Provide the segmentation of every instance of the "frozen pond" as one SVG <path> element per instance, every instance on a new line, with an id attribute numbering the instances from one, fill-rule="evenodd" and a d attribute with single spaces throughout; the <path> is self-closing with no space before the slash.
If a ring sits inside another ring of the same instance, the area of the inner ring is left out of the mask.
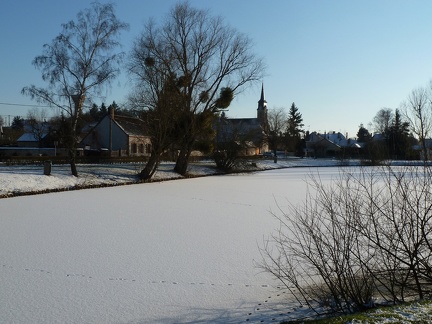
<path id="1" fill-rule="evenodd" d="M 284 292 L 270 275 L 261 271 L 255 264 L 261 260 L 259 248 L 263 241 L 278 225 L 269 211 L 304 199 L 307 174 L 318 169 L 291 168 L 240 175 L 218 176 L 107 188 L 0 199 L 0 323 L 198 323 L 202 322 L 229 323 L 283 320 L 290 309 L 281 309 L 280 302 L 284 300 Z M 322 180 L 326 181 L 339 172 L 337 167 L 318 168 Z"/>

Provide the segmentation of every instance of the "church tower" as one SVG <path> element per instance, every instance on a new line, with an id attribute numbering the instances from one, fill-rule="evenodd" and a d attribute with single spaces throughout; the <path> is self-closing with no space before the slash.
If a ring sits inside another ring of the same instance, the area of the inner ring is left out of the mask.
<path id="1" fill-rule="evenodd" d="M 268 121 L 267 116 L 267 101 L 265 100 L 264 93 L 264 85 L 262 84 L 261 96 L 259 101 L 258 102 L 257 114 L 257 118 L 264 130 L 267 130 Z"/>

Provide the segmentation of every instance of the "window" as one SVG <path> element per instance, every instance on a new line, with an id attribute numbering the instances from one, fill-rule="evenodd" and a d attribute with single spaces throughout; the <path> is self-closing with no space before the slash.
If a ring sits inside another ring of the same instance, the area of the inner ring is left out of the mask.
<path id="1" fill-rule="evenodd" d="M 137 144 L 136 143 L 132 143 L 131 148 L 131 150 L 132 154 L 136 154 L 137 152 Z"/>
<path id="2" fill-rule="evenodd" d="M 146 153 L 150 154 L 151 152 L 151 144 L 146 144 L 145 149 Z"/>

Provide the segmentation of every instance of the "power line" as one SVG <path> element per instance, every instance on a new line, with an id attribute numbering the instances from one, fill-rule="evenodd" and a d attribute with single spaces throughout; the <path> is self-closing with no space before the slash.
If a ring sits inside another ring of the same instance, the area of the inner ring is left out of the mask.
<path id="1" fill-rule="evenodd" d="M 56 107 L 44 105 L 34 104 L 24 104 L 12 103 L 0 102 L 0 105 L 14 106 L 31 107 L 51 108 L 58 108 Z M 125 105 L 119 104 L 116 101 L 116 103 L 120 108 L 124 106 Z M 116 100 L 112 101 L 115 102 L 115 101 Z M 104 101 L 101 102 L 104 103 Z M 90 107 L 89 105 L 88 107 Z"/>
<path id="2" fill-rule="evenodd" d="M 17 106 L 29 107 L 33 107 L 37 106 L 38 107 L 51 108 L 51 106 L 47 106 L 34 104 L 26 104 L 10 103 L 0 102 L 0 105 Z"/>

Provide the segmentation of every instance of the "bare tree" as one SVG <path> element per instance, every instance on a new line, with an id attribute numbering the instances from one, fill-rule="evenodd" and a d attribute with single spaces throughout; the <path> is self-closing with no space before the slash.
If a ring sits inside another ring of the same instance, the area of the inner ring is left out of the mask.
<path id="1" fill-rule="evenodd" d="M 308 194 L 303 204 L 294 206 L 276 215 L 280 221 L 280 228 L 263 247 L 264 269 L 276 276 L 293 294 L 299 302 L 314 308 L 325 306 L 333 311 L 342 312 L 351 312 L 372 307 L 374 298 L 379 297 L 388 302 L 395 303 L 414 297 L 423 298 L 432 285 L 431 265 L 432 251 L 432 174 L 430 168 L 416 167 L 403 167 L 399 168 L 384 167 L 380 168 L 363 168 L 358 171 L 343 170 L 338 178 L 330 184 L 323 183 L 318 176 L 310 178 Z"/>
<path id="2" fill-rule="evenodd" d="M 393 119 L 393 113 L 392 109 L 388 108 L 381 108 L 377 113 L 373 119 L 373 123 L 374 131 L 377 133 L 384 134 L 389 128 Z"/>
<path id="3" fill-rule="evenodd" d="M 261 142 L 262 136 L 261 137 L 262 130 L 261 126 L 253 127 L 252 126 L 234 122 L 228 119 L 222 114 L 215 124 L 216 124 L 216 135 L 214 157 L 217 167 L 224 171 L 231 171 L 245 161 L 241 157 L 247 155 L 248 148 L 255 146 Z"/>
<path id="4" fill-rule="evenodd" d="M 100 92 L 103 86 L 107 84 L 115 78 L 119 72 L 118 65 L 123 56 L 122 52 L 114 53 L 120 44 L 118 38 L 121 31 L 128 27 L 116 17 L 112 4 L 100 4 L 95 1 L 90 8 L 78 13 L 76 21 L 70 21 L 62 26 L 64 30 L 49 44 L 45 44 L 43 54 L 33 59 L 33 65 L 42 72 L 42 79 L 49 84 L 46 88 L 40 88 L 33 85 L 23 88 L 22 93 L 42 103 L 48 104 L 59 109 L 67 118 L 68 124 L 68 148 L 72 175 L 78 176 L 75 161 L 78 133 L 77 124 L 83 110 L 85 102 L 93 95 Z"/>
<path id="5" fill-rule="evenodd" d="M 172 75 L 163 75 L 152 62 L 141 62 L 140 53 L 135 47 L 132 56 L 135 64 L 144 64 L 142 72 L 147 74 L 152 81 L 144 86 L 145 89 L 148 86 L 151 91 L 140 91 L 138 86 L 136 91 L 130 95 L 129 100 L 130 105 L 137 111 L 143 121 L 146 132 L 151 139 L 151 149 L 150 156 L 144 168 L 140 173 L 141 180 L 148 180 L 154 175 L 160 162 L 161 155 L 167 151 L 173 144 L 177 137 L 177 128 L 174 121 L 178 119 L 178 115 L 181 110 L 182 96 L 176 85 L 177 79 Z M 133 70 L 137 67 L 133 66 Z"/>
<path id="6" fill-rule="evenodd" d="M 27 117 L 27 125 L 29 126 L 30 130 L 34 137 L 38 142 L 39 147 L 41 147 L 43 137 L 48 134 L 49 129 L 47 119 L 48 114 L 46 109 L 44 108 L 40 110 L 36 108 L 28 110 Z"/>
<path id="7" fill-rule="evenodd" d="M 252 52 L 252 43 L 249 38 L 226 25 L 221 18 L 211 16 L 208 11 L 200 10 L 191 7 L 187 1 L 178 4 L 170 11 L 163 24 L 159 28 L 152 20 L 147 23 L 142 34 L 136 41 L 134 58 L 140 58 L 141 63 L 135 60 L 133 71 L 143 92 L 147 91 L 152 93 L 153 106 L 159 98 L 155 95 L 155 89 L 160 89 L 164 83 L 153 73 L 147 73 L 145 62 L 153 64 L 163 76 L 173 75 L 178 80 L 177 87 L 183 98 L 180 111 L 178 124 L 181 133 L 177 140 L 179 153 L 175 168 L 176 172 L 183 174 L 187 173 L 188 160 L 194 144 L 203 131 L 207 133 L 208 120 L 203 115 L 207 117 L 229 106 L 233 97 L 243 90 L 247 85 L 262 78 L 263 66 L 262 60 Z M 200 122 L 204 120 L 204 125 Z"/>
<path id="8" fill-rule="evenodd" d="M 275 107 L 275 108 L 268 110 L 268 121 L 269 133 L 268 140 L 270 148 L 274 151 L 275 162 L 277 162 L 276 153 L 280 145 L 283 141 L 283 133 L 287 127 L 288 117 L 287 119 L 287 114 L 284 107 Z"/>
<path id="9" fill-rule="evenodd" d="M 431 97 L 431 93 L 428 89 L 424 88 L 417 88 L 411 92 L 407 99 L 403 104 L 403 109 L 404 115 L 410 125 L 412 131 L 418 138 L 421 144 L 422 151 L 423 155 L 423 160 L 426 161 L 428 160 L 428 155 L 426 143 L 426 139 L 430 136 L 430 133 L 432 129 L 432 114 Z"/>

